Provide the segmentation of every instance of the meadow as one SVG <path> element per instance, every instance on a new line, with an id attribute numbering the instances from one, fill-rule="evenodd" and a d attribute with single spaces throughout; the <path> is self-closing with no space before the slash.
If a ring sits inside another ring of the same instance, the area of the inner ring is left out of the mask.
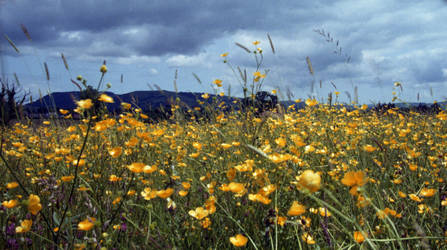
<path id="1" fill-rule="evenodd" d="M 152 124 L 138 106 L 121 102 L 123 112 L 117 117 L 108 113 L 102 103 L 117 102 L 100 91 L 101 82 L 108 69 L 102 64 L 98 73 L 102 76 L 96 92 L 78 101 L 76 110 L 58 110 L 67 119 L 47 119 L 37 126 L 27 119 L 1 129 L 0 166 L 0 209 L 1 245 L 11 249 L 70 248 L 83 249 L 228 249 L 240 247 L 255 249 L 384 249 L 447 248 L 447 188 L 445 183 L 447 155 L 447 113 L 443 111 L 437 114 L 428 115 L 391 109 L 383 113 L 367 111 L 367 105 L 355 105 L 352 109 L 334 99 L 325 104 L 309 98 L 304 109 L 296 109 L 294 105 L 261 115 L 253 109 L 221 112 L 217 101 L 183 113 L 180 99 L 172 108 L 172 117 Z M 258 70 L 245 75 L 239 70 L 245 95 L 251 96 L 261 89 L 265 73 L 261 68 L 262 51 L 254 50 Z M 81 91 L 86 87 L 83 76 L 75 81 Z M 193 113 L 201 109 L 208 113 L 206 119 Z M 82 120 L 72 121 L 73 113 L 81 115 Z M 216 79 L 213 84 L 222 88 L 222 81 Z M 205 94 L 202 101 L 210 97 Z"/>

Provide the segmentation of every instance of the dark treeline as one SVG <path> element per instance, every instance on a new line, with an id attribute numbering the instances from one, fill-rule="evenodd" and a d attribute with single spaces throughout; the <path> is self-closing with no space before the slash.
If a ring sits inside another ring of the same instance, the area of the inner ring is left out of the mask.
<path id="1" fill-rule="evenodd" d="M 418 104 L 417 106 L 415 105 L 410 105 L 406 107 L 398 107 L 396 104 L 392 103 L 378 103 L 370 109 L 372 111 L 380 114 L 384 114 L 385 113 L 389 110 L 396 110 L 396 112 L 403 113 L 403 114 L 411 112 L 415 112 L 421 114 L 426 114 L 428 115 L 433 114 L 437 114 L 442 110 L 441 106 L 437 103 L 431 104 L 430 105 L 423 103 Z"/>

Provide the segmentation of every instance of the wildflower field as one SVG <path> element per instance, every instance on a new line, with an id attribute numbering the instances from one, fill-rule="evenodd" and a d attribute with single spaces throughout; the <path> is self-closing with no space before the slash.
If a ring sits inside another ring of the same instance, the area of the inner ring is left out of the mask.
<path id="1" fill-rule="evenodd" d="M 121 103 L 123 112 L 118 116 L 109 114 L 102 104 L 117 101 L 100 92 L 97 97 L 79 100 L 77 110 L 59 110 L 69 119 L 51 119 L 40 122 L 37 126 L 26 119 L 10 127 L 1 128 L 0 197 L 1 245 L 10 248 L 79 248 L 120 249 L 124 248 L 169 249 L 228 249 L 236 247 L 259 249 L 384 249 L 447 248 L 447 189 L 445 184 L 447 155 L 447 114 L 443 111 L 435 115 L 425 115 L 391 109 L 384 113 L 368 111 L 366 105 L 351 108 L 339 103 L 324 104 L 308 98 L 305 109 L 296 109 L 294 105 L 259 116 L 253 109 L 220 112 L 219 103 L 203 104 L 202 109 L 209 113 L 206 117 L 193 115 L 199 108 L 190 111 L 188 117 L 174 104 L 171 119 L 153 123 L 139 108 L 127 103 Z M 253 87 L 265 77 L 259 70 L 253 73 Z M 72 120 L 71 113 L 81 114 L 81 120 Z M 108 70 L 104 64 L 100 70 L 103 77 Z M 213 82 L 220 88 L 221 80 Z"/>

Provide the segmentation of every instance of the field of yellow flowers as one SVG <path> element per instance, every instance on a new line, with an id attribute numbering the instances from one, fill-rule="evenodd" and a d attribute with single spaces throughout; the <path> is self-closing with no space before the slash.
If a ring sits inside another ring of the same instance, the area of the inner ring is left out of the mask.
<path id="1" fill-rule="evenodd" d="M 237 247 L 260 249 L 386 249 L 447 248 L 447 168 L 447 113 L 443 111 L 435 115 L 424 115 L 392 109 L 382 113 L 368 111 L 366 105 L 350 107 L 336 102 L 332 105 L 319 103 L 314 99 L 307 99 L 305 109 L 296 109 L 294 105 L 261 115 L 252 107 L 242 112 L 240 108 L 226 113 L 219 111 L 222 104 L 199 102 L 204 107 L 197 107 L 186 115 L 178 105 L 172 106 L 172 118 L 152 124 L 141 109 L 127 103 L 121 103 L 123 111 L 118 117 L 108 113 L 103 104 L 117 101 L 105 94 L 90 92 L 91 97 L 78 101 L 76 110 L 58 110 L 66 119 L 49 119 L 37 124 L 24 119 L 11 127 L 0 128 L 0 247 L 12 249 L 60 249 L 136 249 L 227 249 Z M 254 72 L 251 86 L 247 85 L 247 76 L 238 67 L 243 83 L 244 96 L 260 91 L 266 73 Z M 258 48 L 254 50 L 258 70 L 262 61 L 262 50 Z M 87 87 L 85 79 L 79 76 L 75 85 Z M 108 67 L 102 65 L 99 89 Z M 201 109 L 207 112 L 205 116 L 193 115 Z M 81 120 L 72 120 L 73 113 L 79 113 Z M 212 83 L 222 88 L 222 81 L 218 79 Z M 313 72 L 308 58 L 309 71 Z M 203 100 L 211 97 L 203 94 Z M 251 51 L 239 44 L 245 51 Z"/>
<path id="2" fill-rule="evenodd" d="M 447 136 L 446 113 L 430 116 L 413 113 L 402 114 L 396 109 L 380 115 L 365 111 L 365 106 L 349 110 L 341 105 L 329 106 L 309 100 L 305 109 L 295 110 L 293 106 L 276 116 L 256 116 L 238 111 L 217 114 L 206 121 L 197 116 L 187 120 L 172 119 L 157 123 L 146 123 L 140 110 L 124 103 L 125 112 L 118 117 L 86 115 L 82 121 L 65 124 L 65 120 L 48 120 L 37 126 L 31 126 L 24 121 L 1 131 L 1 205 L 0 209 L 1 245 L 10 248 L 35 248 L 42 245 L 51 248 L 173 248 L 192 249 L 207 248 L 222 249 L 235 247 L 297 249 L 329 248 L 338 249 L 360 248 L 382 249 L 447 248 L 446 186 Z M 78 112 L 89 111 L 93 100 L 78 101 Z M 101 95 L 100 100 L 104 102 L 114 101 L 109 96 Z"/>

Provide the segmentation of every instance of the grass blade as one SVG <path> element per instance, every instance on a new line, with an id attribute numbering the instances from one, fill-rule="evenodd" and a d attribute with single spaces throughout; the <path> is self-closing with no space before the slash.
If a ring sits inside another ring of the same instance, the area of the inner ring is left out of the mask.
<path id="1" fill-rule="evenodd" d="M 12 40 L 5 34 L 4 36 L 5 38 L 8 42 L 14 49 L 17 53 L 20 53 L 19 49 L 18 49 Z"/>

